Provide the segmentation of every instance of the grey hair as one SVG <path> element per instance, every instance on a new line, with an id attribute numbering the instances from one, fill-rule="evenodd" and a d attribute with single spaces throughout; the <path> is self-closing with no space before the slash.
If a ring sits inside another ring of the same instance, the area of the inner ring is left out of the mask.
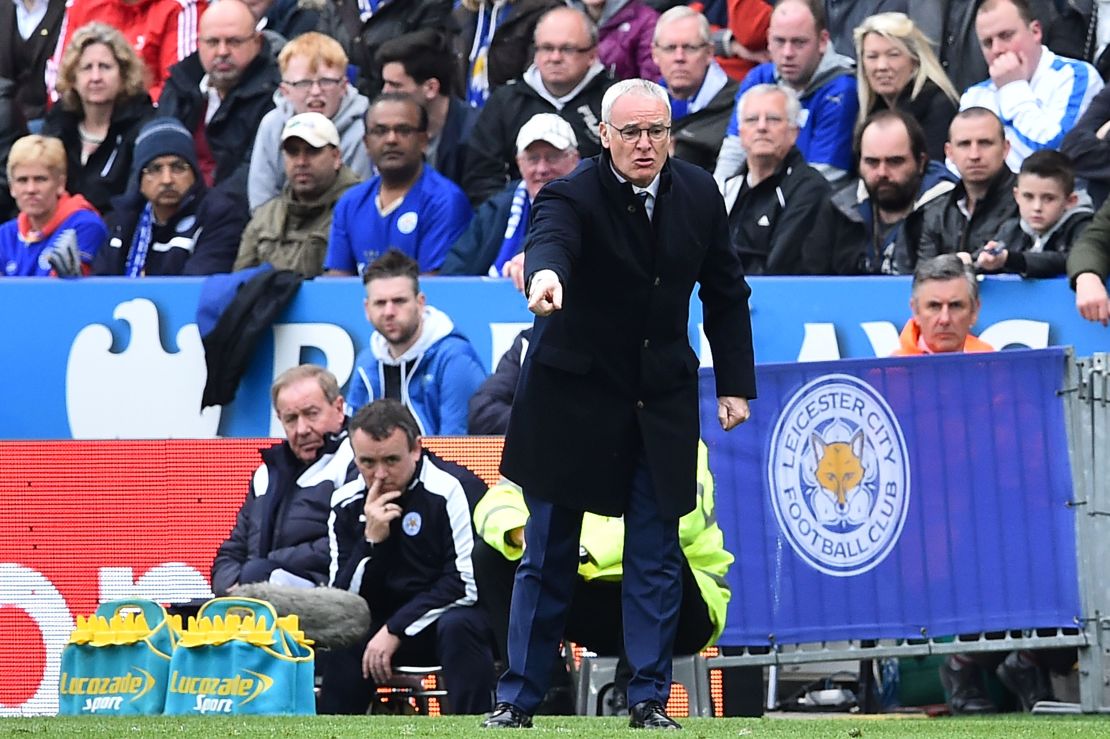
<path id="1" fill-rule="evenodd" d="M 946 281 L 962 278 L 967 281 L 972 301 L 977 303 L 979 299 L 979 285 L 973 270 L 957 254 L 944 254 L 919 262 L 914 272 L 911 290 L 911 294 L 916 294 L 918 287 L 922 284 L 929 281 Z"/>
<path id="2" fill-rule="evenodd" d="M 618 98 L 626 94 L 638 95 L 644 97 L 661 101 L 666 107 L 668 120 L 670 119 L 671 111 L 669 98 L 666 91 L 657 83 L 647 80 L 634 78 L 617 82 L 608 88 L 603 97 L 601 108 L 601 117 L 604 122 L 611 125 L 611 111 Z"/>
<path id="3" fill-rule="evenodd" d="M 668 10 L 659 17 L 653 33 L 652 43 L 657 44 L 661 30 L 673 22 L 687 18 L 694 17 L 698 18 L 698 27 L 699 35 L 703 43 L 711 43 L 711 32 L 709 22 L 703 14 L 685 5 L 679 5 Z"/>
<path id="4" fill-rule="evenodd" d="M 787 87 L 769 83 L 763 83 L 752 86 L 742 94 L 737 104 L 737 115 L 738 123 L 742 128 L 744 104 L 749 97 L 757 97 L 772 94 L 779 94 L 783 96 L 785 102 L 787 121 L 794 128 L 800 128 L 801 104 L 797 94 L 793 89 Z"/>
<path id="5" fill-rule="evenodd" d="M 273 407 L 277 410 L 277 402 L 280 392 L 289 386 L 304 379 L 315 378 L 319 384 L 327 403 L 333 403 L 341 396 L 337 379 L 333 373 L 321 366 L 313 364 L 304 364 L 287 369 L 276 378 L 271 389 L 271 399 Z"/>

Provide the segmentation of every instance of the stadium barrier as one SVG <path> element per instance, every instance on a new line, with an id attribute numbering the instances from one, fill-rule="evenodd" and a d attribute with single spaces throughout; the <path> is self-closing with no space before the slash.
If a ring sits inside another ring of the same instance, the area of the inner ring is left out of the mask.
<path id="1" fill-rule="evenodd" d="M 710 668 L 1072 645 L 1080 651 L 1082 710 L 1097 711 L 1110 706 L 1105 685 L 1110 582 L 1105 566 L 1110 540 L 1110 477 L 1105 452 L 1110 424 L 1110 373 L 1105 355 L 1075 363 L 1063 349 L 978 355 L 759 366 L 760 395 L 751 421 L 727 436 L 717 431 L 712 387 L 705 393 L 703 428 L 716 481 L 717 516 L 737 561 L 728 574 L 733 593 L 723 644 L 770 650 L 707 659 Z M 99 602 L 129 596 L 178 602 L 210 595 L 208 575 L 214 552 L 232 526 L 265 439 L 5 442 L 0 447 L 0 716 L 55 712 L 59 657 L 77 613 L 90 613 Z M 428 439 L 428 447 L 494 481 L 501 440 L 494 438 Z M 823 486 L 817 469 L 846 483 L 853 469 L 863 475 L 859 483 Z M 936 641 L 954 633 L 973 640 Z"/>

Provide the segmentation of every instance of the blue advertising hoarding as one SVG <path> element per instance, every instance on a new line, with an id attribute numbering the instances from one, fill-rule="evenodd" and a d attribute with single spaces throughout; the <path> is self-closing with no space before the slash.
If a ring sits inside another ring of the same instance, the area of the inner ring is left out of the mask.
<path id="1" fill-rule="evenodd" d="M 7 360 L 0 364 L 0 380 L 8 395 L 0 410 L 0 438 L 206 438 L 216 436 L 267 436 L 281 433 L 269 408 L 268 387 L 277 373 L 303 360 L 325 363 L 345 384 L 353 368 L 354 356 L 368 344 L 370 329 L 363 311 L 363 286 L 354 277 L 307 281 L 258 347 L 234 402 L 222 408 L 198 409 L 206 372 L 194 315 L 202 279 L 168 278 L 133 280 L 110 278 L 71 280 L 9 278 L 0 291 L 0 342 Z M 752 278 L 752 311 L 757 362 L 763 363 L 885 356 L 896 346 L 898 332 L 908 316 L 909 278 Z M 1074 296 L 1063 279 L 1035 281 L 993 278 L 983 281 L 983 309 L 975 331 L 995 347 L 1070 344 L 1081 354 L 1107 349 L 1108 329 L 1083 321 L 1074 310 Z M 421 281 L 429 303 L 448 313 L 491 368 L 530 317 L 523 300 L 507 280 L 479 278 L 427 278 Z M 700 336 L 700 306 L 695 298 L 691 303 L 690 339 L 707 367 L 712 359 Z"/>

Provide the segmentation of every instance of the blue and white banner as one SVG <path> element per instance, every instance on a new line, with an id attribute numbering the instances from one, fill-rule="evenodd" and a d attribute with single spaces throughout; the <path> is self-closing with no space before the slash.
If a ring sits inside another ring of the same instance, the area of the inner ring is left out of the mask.
<path id="1" fill-rule="evenodd" d="M 722 645 L 758 645 L 866 638 L 917 638 L 1013 628 L 1074 626 L 1079 610 L 1074 522 L 1063 404 L 1064 350 L 1041 350 L 760 366 L 751 420 L 727 435 L 718 427 L 712 373 L 702 370 L 702 433 L 709 447 L 719 521 L 736 561 L 727 575 L 733 591 Z"/>
<path id="2" fill-rule="evenodd" d="M 355 277 L 309 280 L 258 346 L 234 403 L 201 411 L 198 406 L 207 373 L 195 320 L 201 279 L 176 278 L 58 280 L 42 278 L 7 278 L 0 290 L 0 341 L 6 361 L 0 363 L 0 384 L 6 395 L 0 406 L 0 438 L 37 439 L 96 438 L 209 438 L 219 436 L 253 437 L 282 434 L 269 404 L 269 387 L 276 374 L 304 360 L 325 363 L 344 385 L 350 377 L 356 353 L 366 347 L 371 331 L 363 310 L 364 290 Z M 760 363 L 886 356 L 897 346 L 897 334 L 908 317 L 909 278 L 752 278 L 752 310 L 756 356 Z M 996 347 L 1074 345 L 1079 355 L 1108 350 L 1110 330 L 1081 320 L 1074 307 L 1074 296 L 1063 279 L 1038 281 L 991 278 L 982 284 L 983 307 L 974 332 Z M 430 303 L 446 312 L 492 368 L 519 330 L 532 322 L 523 300 L 507 280 L 482 278 L 427 278 L 420 281 Z M 712 358 L 700 335 L 701 307 L 695 296 L 691 305 L 690 336 L 706 367 Z"/>

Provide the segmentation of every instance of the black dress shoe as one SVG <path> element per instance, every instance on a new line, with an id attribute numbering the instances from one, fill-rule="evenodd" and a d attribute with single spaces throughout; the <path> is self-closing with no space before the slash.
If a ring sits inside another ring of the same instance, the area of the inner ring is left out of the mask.
<path id="1" fill-rule="evenodd" d="M 630 709 L 630 716 L 629 727 L 634 728 L 657 729 L 669 729 L 673 730 L 682 729 L 681 725 L 668 716 L 662 703 L 656 700 L 648 700 L 638 703 Z"/>
<path id="2" fill-rule="evenodd" d="M 516 706 L 507 702 L 498 702 L 493 711 L 481 724 L 481 728 L 532 728 L 532 717 L 525 713 Z"/>

